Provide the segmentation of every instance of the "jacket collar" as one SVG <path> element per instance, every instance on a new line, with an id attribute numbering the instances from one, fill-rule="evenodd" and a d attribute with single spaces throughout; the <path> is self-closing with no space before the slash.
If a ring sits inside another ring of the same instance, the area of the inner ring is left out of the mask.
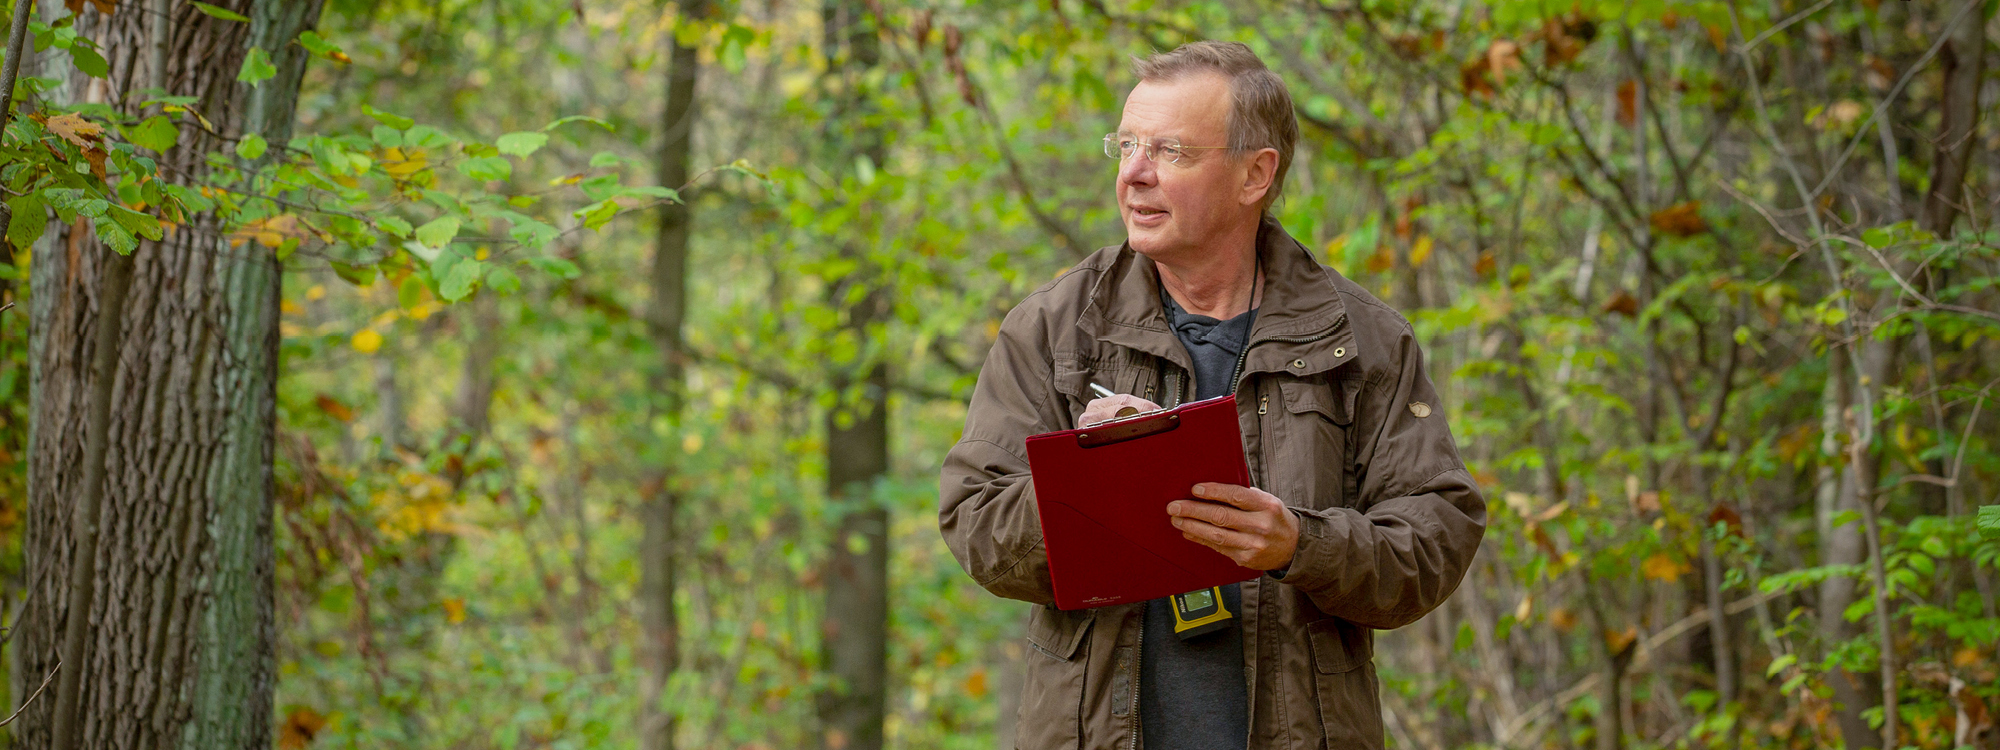
<path id="1" fill-rule="evenodd" d="M 1351 331 L 1346 327 L 1347 309 L 1335 285 L 1337 274 L 1322 266 L 1272 218 L 1266 216 L 1259 228 L 1257 248 L 1265 273 L 1262 300 L 1249 337 L 1250 352 L 1243 374 L 1259 371 L 1287 371 L 1302 375 L 1328 370 L 1356 358 Z M 1099 276 L 1077 325 L 1092 338 L 1160 356 L 1188 370 L 1192 365 L 1182 345 L 1170 330 L 1159 297 L 1160 282 L 1154 262 L 1132 249 L 1128 242 L 1119 247 L 1105 273 Z M 1304 367 L 1293 366 L 1302 359 Z"/>

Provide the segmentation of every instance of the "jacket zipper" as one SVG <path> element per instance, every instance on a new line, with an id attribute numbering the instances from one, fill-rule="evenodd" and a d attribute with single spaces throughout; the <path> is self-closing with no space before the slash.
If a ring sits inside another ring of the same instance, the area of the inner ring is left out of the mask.
<path id="1" fill-rule="evenodd" d="M 1138 638 L 1134 651 L 1134 657 L 1131 667 L 1133 671 L 1130 682 L 1131 686 L 1131 714 L 1128 750 L 1137 750 L 1140 726 L 1140 675 L 1142 671 L 1142 663 L 1146 613 L 1142 610 L 1139 617 Z"/>

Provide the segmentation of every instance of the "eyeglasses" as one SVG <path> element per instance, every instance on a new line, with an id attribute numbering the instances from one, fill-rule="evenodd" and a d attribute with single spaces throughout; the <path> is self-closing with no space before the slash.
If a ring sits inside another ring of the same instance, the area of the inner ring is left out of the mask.
<path id="1" fill-rule="evenodd" d="M 1149 160 L 1179 165 L 1188 151 L 1208 149 L 1226 149 L 1228 146 L 1214 147 L 1186 146 L 1177 139 L 1170 137 L 1161 137 L 1148 140 L 1129 135 L 1113 133 L 1104 136 L 1104 151 L 1107 157 L 1123 161 L 1142 149 Z"/>

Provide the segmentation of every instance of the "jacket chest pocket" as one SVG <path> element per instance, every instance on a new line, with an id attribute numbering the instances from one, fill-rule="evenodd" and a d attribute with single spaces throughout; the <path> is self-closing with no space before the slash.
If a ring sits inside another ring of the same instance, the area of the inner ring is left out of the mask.
<path id="1" fill-rule="evenodd" d="M 1121 394 L 1131 394 L 1160 404 L 1161 396 L 1158 387 L 1160 376 L 1159 366 L 1151 357 L 1120 349 L 1095 358 L 1073 356 L 1057 358 L 1053 367 L 1054 389 L 1066 397 L 1070 420 L 1064 429 L 1076 426 L 1076 422 L 1089 402 L 1098 397 L 1090 386 L 1094 383 Z"/>
<path id="2" fill-rule="evenodd" d="M 1289 378 L 1278 381 L 1275 395 L 1267 392 L 1266 398 L 1279 403 L 1264 405 L 1270 437 L 1265 449 L 1269 475 L 1277 479 L 1276 484 L 1292 493 L 1274 492 L 1304 508 L 1316 510 L 1350 506 L 1356 491 L 1353 463 L 1355 436 L 1353 432 L 1356 401 L 1361 384 L 1357 379 Z"/>

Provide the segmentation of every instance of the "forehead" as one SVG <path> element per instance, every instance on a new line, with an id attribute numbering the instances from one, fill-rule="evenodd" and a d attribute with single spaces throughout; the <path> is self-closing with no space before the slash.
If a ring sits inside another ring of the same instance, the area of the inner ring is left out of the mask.
<path id="1" fill-rule="evenodd" d="M 1121 132 L 1149 136 L 1176 136 L 1188 141 L 1221 139 L 1227 136 L 1227 117 L 1231 101 L 1228 80 L 1219 73 L 1202 73 L 1164 81 L 1140 81 L 1128 96 L 1119 128 Z"/>

